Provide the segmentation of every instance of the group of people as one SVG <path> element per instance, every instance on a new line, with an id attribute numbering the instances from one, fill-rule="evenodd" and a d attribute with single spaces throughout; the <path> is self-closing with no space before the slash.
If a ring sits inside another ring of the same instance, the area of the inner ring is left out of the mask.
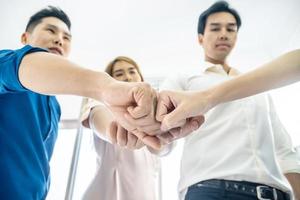
<path id="1" fill-rule="evenodd" d="M 2 183 L 0 189 L 0 199 L 46 199 L 50 184 L 50 171 L 49 164 L 58 132 L 58 123 L 61 111 L 58 103 L 54 95 L 65 94 L 82 96 L 86 98 L 86 103 L 81 112 L 81 121 L 84 126 L 93 130 L 93 135 L 98 167 L 97 173 L 83 196 L 83 199 L 136 200 L 156 200 L 155 189 L 155 181 L 160 163 L 159 157 L 169 153 L 178 139 L 185 138 L 181 164 L 181 171 L 178 189 L 180 199 L 189 200 L 203 199 L 207 200 L 224 199 L 236 200 L 265 199 L 283 200 L 300 199 L 300 158 L 293 147 L 291 139 L 278 118 L 270 96 L 263 94 L 247 97 L 267 90 L 280 87 L 300 80 L 300 49 L 289 52 L 251 72 L 241 75 L 239 71 L 228 64 L 227 58 L 235 45 L 242 22 L 239 13 L 224 1 L 218 1 L 200 14 L 198 24 L 198 35 L 199 43 L 204 51 L 205 71 L 191 76 L 180 76 L 165 80 L 157 92 L 146 83 L 136 62 L 130 58 L 122 56 L 116 58 L 111 61 L 104 72 L 89 70 L 66 59 L 69 53 L 72 39 L 70 18 L 61 9 L 51 6 L 41 10 L 31 17 L 21 38 L 24 47 L 16 50 L 0 50 L 0 100 L 1 104 L 0 121 L 0 179 Z"/>

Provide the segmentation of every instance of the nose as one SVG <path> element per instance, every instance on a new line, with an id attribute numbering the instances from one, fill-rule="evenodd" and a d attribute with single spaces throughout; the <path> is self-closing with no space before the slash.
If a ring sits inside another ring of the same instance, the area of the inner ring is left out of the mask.
<path id="1" fill-rule="evenodd" d="M 63 40 L 62 36 L 58 35 L 54 38 L 54 40 L 53 41 L 55 45 L 57 45 L 61 47 L 63 44 Z"/>
<path id="2" fill-rule="evenodd" d="M 125 81 L 128 82 L 132 82 L 132 78 L 130 74 L 126 73 L 125 76 Z"/>
<path id="3" fill-rule="evenodd" d="M 227 32 L 226 28 L 222 28 L 220 34 L 219 38 L 221 39 L 219 40 L 228 40 Z"/>

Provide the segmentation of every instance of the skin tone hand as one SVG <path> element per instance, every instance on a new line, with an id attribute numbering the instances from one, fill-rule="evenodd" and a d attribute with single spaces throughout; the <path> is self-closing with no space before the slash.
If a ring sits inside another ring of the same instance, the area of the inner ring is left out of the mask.
<path id="1" fill-rule="evenodd" d="M 135 125 L 136 127 L 136 131 L 139 132 L 143 132 L 148 134 L 146 135 L 152 136 L 164 133 L 160 130 L 161 123 L 160 122 L 156 120 L 155 115 L 156 115 L 157 103 L 157 95 L 155 90 L 153 90 L 153 94 L 155 95 L 153 99 L 152 104 L 149 104 L 148 107 L 151 108 L 151 112 L 148 115 L 141 118 L 136 118 L 132 117 L 129 113 L 125 113 L 125 117 L 129 123 Z"/>
<path id="2" fill-rule="evenodd" d="M 190 133 L 188 131 L 193 131 L 199 128 L 204 121 L 203 113 L 205 113 L 209 108 L 209 101 L 208 101 L 200 96 L 201 93 L 197 92 L 185 91 L 162 91 L 159 95 L 157 108 L 156 119 L 161 122 L 161 130 L 164 131 L 170 130 L 171 135 L 176 138 L 185 136 Z M 170 139 L 170 135 L 165 137 Z"/>
<path id="3" fill-rule="evenodd" d="M 160 140 L 162 144 L 169 144 L 176 140 L 184 137 L 190 134 L 194 131 L 198 129 L 197 127 L 200 127 L 202 123 L 203 124 L 205 120 L 204 116 L 200 115 L 201 116 L 197 116 L 190 118 L 187 119 L 185 124 L 180 127 L 169 129 L 171 130 L 167 131 L 160 135 L 157 135 L 157 136 Z"/>
<path id="4" fill-rule="evenodd" d="M 102 100 L 112 112 L 117 122 L 125 128 L 130 132 L 136 130 L 136 125 L 129 123 L 127 119 L 125 118 L 125 114 L 128 114 L 137 119 L 143 117 L 148 116 L 152 112 L 151 107 L 147 106 L 152 103 L 154 96 L 152 89 L 149 85 L 145 83 L 138 82 L 127 83 L 119 81 L 115 81 L 107 86 L 107 90 L 102 93 Z"/>
<path id="5" fill-rule="evenodd" d="M 137 149 L 145 145 L 155 150 L 160 150 L 162 146 L 162 141 L 161 143 L 160 139 L 155 136 L 151 136 L 143 132 L 139 132 L 137 131 L 134 133 L 128 131 L 119 124 L 118 123 L 114 121 L 115 122 L 111 122 L 107 131 L 108 134 L 112 142 L 112 143 L 117 144 L 121 146 L 130 146 L 131 149 Z"/>
<path id="6" fill-rule="evenodd" d="M 148 130 L 154 131 L 159 130 L 160 126 L 156 121 L 150 118 L 154 118 L 153 107 L 149 106 L 153 104 L 156 94 L 154 90 L 148 84 L 140 82 L 133 82 L 127 83 L 116 81 L 107 87 L 110 89 L 104 92 L 103 101 L 107 104 L 115 119 L 121 127 L 124 127 L 128 132 L 132 133 L 138 137 L 143 143 L 154 148 L 155 149 L 160 148 L 160 142 L 158 138 L 147 135 L 143 132 L 143 127 Z"/>
<path id="7" fill-rule="evenodd" d="M 148 146 L 158 151 L 162 146 L 171 142 L 175 140 L 183 137 L 191 133 L 196 130 L 195 126 L 198 127 L 204 122 L 204 116 L 197 116 L 188 120 L 183 122 L 180 126 L 167 131 L 163 131 L 160 129 L 161 125 L 160 121 L 156 120 L 156 110 L 160 110 L 157 107 L 157 102 L 155 98 L 153 101 L 152 112 L 147 116 L 139 119 L 135 119 L 128 114 L 125 114 L 125 118 L 127 119 L 130 124 L 137 126 L 138 129 L 131 131 L 136 135 Z M 164 116 L 159 116 L 162 117 Z"/>
<path id="8" fill-rule="evenodd" d="M 118 123 L 114 121 L 112 122 L 111 122 L 108 128 L 107 132 L 111 142 L 114 144 L 118 144 L 119 146 L 127 148 L 132 150 L 136 149 L 140 149 L 141 147 L 145 146 L 143 142 L 136 136 L 132 133 L 129 132 L 118 124 Z"/>
<path id="9" fill-rule="evenodd" d="M 132 118 L 129 114 L 125 114 L 125 117 L 128 121 L 133 127 L 139 125 L 140 127 L 132 131 L 138 138 L 142 140 L 144 144 L 156 150 L 160 150 L 163 145 L 170 143 L 175 140 L 186 136 L 191 133 L 195 130 L 199 128 L 204 121 L 204 117 L 201 115 L 187 118 L 187 120 L 181 120 L 178 126 L 174 126 L 170 128 L 166 128 L 165 130 L 160 130 L 160 121 L 163 121 L 166 115 L 176 107 L 172 103 L 172 101 L 167 101 L 171 98 L 166 98 L 169 93 L 165 92 L 161 92 L 159 97 L 160 101 L 161 101 L 156 109 L 156 104 L 154 99 L 153 110 L 150 115 L 143 118 L 137 119 Z M 116 130 L 115 133 L 110 134 L 117 135 Z M 155 114 L 154 109 L 158 112 Z M 122 125 L 118 125 L 122 127 Z"/>
<path id="10" fill-rule="evenodd" d="M 140 118 L 148 115 L 151 111 L 151 107 L 147 106 L 152 104 L 154 96 L 152 89 L 149 84 L 140 82 L 136 82 L 126 83 L 118 81 L 113 81 L 103 90 L 101 100 L 107 105 L 112 108 L 116 108 L 117 111 L 120 108 L 125 108 L 130 115 L 135 118 Z"/>

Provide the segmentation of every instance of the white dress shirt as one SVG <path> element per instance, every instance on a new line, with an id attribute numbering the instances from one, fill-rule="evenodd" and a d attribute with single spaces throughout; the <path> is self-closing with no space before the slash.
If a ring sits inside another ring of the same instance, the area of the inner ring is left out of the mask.
<path id="1" fill-rule="evenodd" d="M 83 200 L 158 200 L 158 179 L 160 168 L 160 161 L 158 157 L 149 152 L 147 148 L 144 147 L 138 150 L 131 150 L 120 147 L 120 146 L 109 143 L 105 138 L 100 138 L 97 134 L 93 133 L 93 139 L 95 148 L 97 155 L 97 169 L 94 177 L 83 196 Z M 87 119 L 92 108 L 102 103 L 93 100 L 90 100 L 84 106 L 81 113 L 81 122 Z"/>
<path id="2" fill-rule="evenodd" d="M 185 141 L 181 163 L 181 173 L 178 188 L 180 196 L 183 200 L 188 187 L 198 182 L 211 179 L 219 179 L 254 182 L 272 186 L 286 192 L 291 193 L 291 188 L 283 173 L 292 172 L 296 172 L 300 173 L 300 165 L 299 158 L 295 150 L 292 146 L 291 140 L 278 118 L 276 114 L 270 97 L 264 94 L 260 94 L 255 96 L 221 104 L 209 111 L 205 116 L 205 123 L 197 130 L 185 138 Z M 195 90 L 200 91 L 231 78 L 224 70 L 222 66 L 206 63 L 207 66 L 202 74 L 193 76 L 175 78 L 166 80 L 161 86 L 161 90 Z M 231 72 L 236 73 L 232 69 Z"/>

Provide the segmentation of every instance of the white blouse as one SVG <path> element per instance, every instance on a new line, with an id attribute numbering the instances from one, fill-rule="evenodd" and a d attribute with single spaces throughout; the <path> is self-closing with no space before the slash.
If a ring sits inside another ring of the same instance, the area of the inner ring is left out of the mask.
<path id="1" fill-rule="evenodd" d="M 158 157 L 150 153 L 146 147 L 144 147 L 138 150 L 130 150 L 110 143 L 103 138 L 99 138 L 94 132 L 93 139 L 95 148 L 97 155 L 97 169 L 94 177 L 83 196 L 83 200 L 158 200 L 158 179 L 160 168 L 160 161 Z M 102 103 L 98 102 L 90 99 L 83 109 L 81 116 L 81 122 L 87 119 L 92 108 Z"/>

